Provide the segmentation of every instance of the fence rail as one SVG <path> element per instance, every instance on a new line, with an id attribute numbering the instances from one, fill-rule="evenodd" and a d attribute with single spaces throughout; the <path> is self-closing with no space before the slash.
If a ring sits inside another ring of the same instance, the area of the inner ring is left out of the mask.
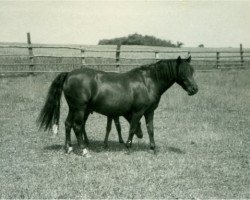
<path id="1" fill-rule="evenodd" d="M 27 33 L 27 45 L 0 45 L 0 49 L 28 49 L 27 54 L 22 53 L 22 54 L 15 53 L 11 54 L 5 54 L 1 53 L 0 58 L 18 58 L 27 59 L 26 62 L 10 63 L 6 63 L 0 62 L 0 67 L 13 66 L 28 66 L 30 70 L 0 70 L 0 73 L 19 73 L 60 72 L 64 70 L 46 70 L 36 69 L 36 66 L 46 66 L 50 65 L 61 66 L 72 65 L 80 67 L 89 66 L 96 66 L 100 67 L 107 66 L 113 66 L 120 72 L 122 67 L 127 66 L 139 66 L 143 64 L 137 63 L 130 63 L 136 60 L 137 61 L 148 61 L 155 62 L 161 59 L 159 55 L 162 54 L 184 54 L 187 56 L 192 55 L 192 60 L 197 62 L 196 65 L 199 66 L 207 66 L 207 63 L 214 62 L 214 67 L 211 69 L 196 69 L 203 71 L 218 69 L 246 69 L 245 64 L 246 61 L 250 63 L 250 60 L 246 60 L 246 58 L 250 58 L 250 50 L 244 50 L 241 43 L 239 51 L 224 51 L 226 50 L 218 51 L 204 51 L 204 49 L 201 51 L 175 50 L 177 49 L 165 50 L 160 51 L 158 50 L 137 50 L 135 49 L 131 50 L 121 49 L 121 45 L 117 45 L 116 49 L 111 50 L 93 49 L 88 49 L 81 46 L 77 47 L 69 46 L 43 45 L 33 45 L 31 42 L 31 38 L 30 33 Z M 80 53 L 77 55 L 51 55 L 35 54 L 35 49 L 55 49 L 74 50 Z M 39 58 L 45 58 L 72 59 L 76 59 L 80 60 L 76 62 L 57 63 L 53 63 L 38 62 L 37 59 Z M 154 56 L 152 57 L 132 58 L 124 57 L 127 53 L 150 53 Z M 87 60 L 89 59 L 111 59 L 115 61 L 112 63 L 88 63 Z M 87 53 L 105 53 L 114 53 L 114 57 L 91 56 L 87 56 Z M 129 63 L 122 63 L 122 61 L 132 61 Z"/>

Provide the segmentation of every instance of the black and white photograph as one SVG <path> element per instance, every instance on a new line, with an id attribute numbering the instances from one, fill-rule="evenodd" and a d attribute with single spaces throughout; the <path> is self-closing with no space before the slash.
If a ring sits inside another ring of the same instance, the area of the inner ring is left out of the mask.
<path id="1" fill-rule="evenodd" d="M 195 199 L 250 199 L 250 0 L 215 0 L 211 1 L 205 0 L 70 0 L 22 0 L 18 1 L 0 0 L 0 188 L 0 199 Z"/>

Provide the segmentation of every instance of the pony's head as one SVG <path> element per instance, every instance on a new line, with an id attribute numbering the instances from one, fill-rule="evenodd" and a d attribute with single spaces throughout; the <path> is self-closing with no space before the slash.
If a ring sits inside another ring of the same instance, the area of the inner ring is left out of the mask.
<path id="1" fill-rule="evenodd" d="M 181 59 L 181 57 L 179 56 L 176 61 L 177 63 L 177 74 L 176 83 L 178 83 L 186 92 L 187 90 L 188 95 L 193 95 L 197 93 L 198 91 L 198 86 L 195 81 L 193 77 L 194 72 L 194 68 L 190 65 L 191 57 L 191 55 L 189 58 L 185 59 Z"/>

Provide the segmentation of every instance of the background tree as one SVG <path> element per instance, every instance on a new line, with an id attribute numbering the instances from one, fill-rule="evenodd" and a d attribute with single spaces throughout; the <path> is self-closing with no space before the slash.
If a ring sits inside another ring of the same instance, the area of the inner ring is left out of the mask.
<path id="1" fill-rule="evenodd" d="M 103 39 L 98 42 L 98 45 L 116 45 L 120 44 L 125 45 L 139 45 L 154 46 L 173 47 L 180 47 L 185 43 L 180 42 L 177 42 L 177 44 L 172 43 L 172 41 L 170 40 L 164 40 L 157 38 L 153 36 L 146 35 L 144 36 L 140 34 L 134 33 L 136 34 L 131 34 L 126 37 L 122 37 L 110 39 Z"/>
<path id="2" fill-rule="evenodd" d="M 177 47 L 181 47 L 185 44 L 183 43 L 178 41 L 177 43 Z"/>

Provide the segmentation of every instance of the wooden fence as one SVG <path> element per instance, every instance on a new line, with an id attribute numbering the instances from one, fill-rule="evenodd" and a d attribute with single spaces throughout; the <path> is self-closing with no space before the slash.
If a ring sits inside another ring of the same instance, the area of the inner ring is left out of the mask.
<path id="1" fill-rule="evenodd" d="M 121 45 L 119 45 L 114 49 L 109 50 L 97 49 L 87 49 L 81 46 L 61 46 L 51 45 L 53 46 L 45 45 L 32 45 L 31 40 L 30 33 L 27 33 L 27 45 L 0 45 L 0 49 L 27 49 L 26 53 L 13 53 L 14 51 L 8 54 L 0 52 L 0 67 L 8 67 L 6 71 L 0 69 L 0 73 L 31 73 L 59 72 L 66 71 L 61 69 L 53 70 L 48 70 L 41 68 L 42 66 L 49 65 L 49 63 L 45 63 L 43 59 L 40 63 L 38 58 L 48 59 L 52 58 L 56 59 L 77 59 L 77 62 L 59 63 L 52 63 L 52 65 L 73 65 L 77 67 L 83 67 L 87 66 L 90 67 L 97 66 L 102 69 L 105 66 L 113 66 L 115 70 L 121 72 L 125 66 L 140 66 L 142 61 L 147 61 L 151 63 L 156 61 L 162 59 L 160 55 L 167 54 L 175 54 L 175 56 L 180 55 L 187 57 L 190 55 L 192 56 L 192 64 L 196 65 L 196 69 L 205 71 L 209 70 L 228 69 L 248 69 L 248 64 L 250 64 L 250 60 L 246 60 L 250 57 L 250 51 L 243 51 L 242 43 L 240 46 L 239 51 L 232 50 L 208 51 L 204 48 L 200 48 L 198 51 L 186 50 L 179 50 L 172 48 L 169 50 L 131 50 L 121 49 Z M 35 49 L 58 49 L 79 51 L 79 55 L 64 56 L 66 55 L 48 55 L 42 54 L 36 55 L 34 52 Z M 143 54 L 150 53 L 153 57 L 130 58 L 122 57 L 120 56 L 127 53 L 138 54 L 138 53 Z M 1 61 L 1 58 L 29 58 L 24 62 L 17 62 L 13 63 Z M 112 63 L 101 63 L 103 62 L 95 63 L 90 63 L 86 60 L 90 58 L 97 59 L 110 59 L 115 61 Z M 96 54 L 105 53 L 114 54 L 114 57 L 88 56 L 85 54 L 90 52 Z M 8 70 L 8 69 L 12 69 L 16 66 L 28 66 L 28 68 L 19 70 Z M 204 67 L 213 61 L 213 67 L 208 69 Z M 129 63 L 122 63 L 121 60 L 129 60 Z M 39 65 L 41 69 L 37 69 Z M 138 62 L 134 62 L 135 59 Z"/>

